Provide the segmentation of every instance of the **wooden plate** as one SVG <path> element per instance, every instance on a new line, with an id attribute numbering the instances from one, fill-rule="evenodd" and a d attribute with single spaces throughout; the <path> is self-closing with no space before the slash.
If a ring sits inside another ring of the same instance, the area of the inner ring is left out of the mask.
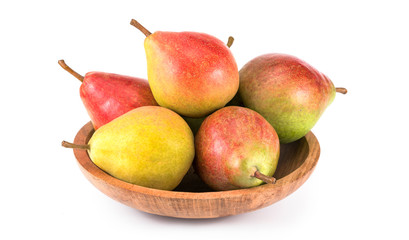
<path id="1" fill-rule="evenodd" d="M 281 145 L 281 152 L 278 166 L 274 176 L 277 180 L 276 184 L 266 184 L 252 188 L 228 191 L 211 191 L 191 169 L 181 183 L 174 191 L 157 190 L 128 183 L 115 178 L 104 172 L 93 163 L 85 150 L 74 149 L 74 153 L 83 174 L 94 186 L 108 196 L 124 204 L 148 213 L 179 218 L 214 218 L 244 213 L 268 206 L 284 198 L 299 188 L 308 178 L 313 171 L 319 159 L 320 149 L 319 143 L 313 133 L 309 132 L 306 136 L 296 142 Z M 75 138 L 74 143 L 79 144 L 87 144 L 94 131 L 90 121 L 80 129 Z"/>

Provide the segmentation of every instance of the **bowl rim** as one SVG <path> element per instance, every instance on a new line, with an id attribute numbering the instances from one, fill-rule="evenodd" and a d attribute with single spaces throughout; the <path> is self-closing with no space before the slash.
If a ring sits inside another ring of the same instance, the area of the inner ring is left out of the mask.
<path id="1" fill-rule="evenodd" d="M 214 199 L 235 197 L 252 193 L 256 190 L 265 191 L 271 190 L 296 181 L 313 170 L 314 169 L 318 161 L 320 153 L 320 147 L 317 139 L 311 131 L 304 136 L 309 146 L 309 152 L 304 162 L 299 167 L 289 174 L 277 180 L 275 184 L 265 184 L 255 187 L 243 189 L 208 192 L 190 192 L 174 191 L 155 189 L 132 184 L 118 179 L 110 175 L 101 169 L 92 162 L 86 150 L 78 149 L 73 149 L 77 162 L 81 167 L 95 178 L 108 184 L 114 187 L 129 191 L 153 196 L 177 199 Z M 74 144 L 87 144 L 94 131 L 94 129 L 91 121 L 83 126 L 78 132 L 74 140 Z"/>

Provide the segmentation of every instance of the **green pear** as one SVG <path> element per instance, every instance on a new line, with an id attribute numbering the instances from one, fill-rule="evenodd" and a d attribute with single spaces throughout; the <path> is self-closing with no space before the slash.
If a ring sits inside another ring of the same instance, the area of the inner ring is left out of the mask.
<path id="1" fill-rule="evenodd" d="M 243 66 L 239 73 L 240 77 L 240 81 L 239 94 L 245 106 L 258 112 L 273 126 L 277 133 L 281 143 L 287 143 L 295 141 L 299 139 L 309 132 L 319 119 L 327 107 L 331 104 L 335 97 L 336 91 L 344 94 L 348 91 L 344 88 L 336 88 L 330 79 L 307 63 L 295 57 L 284 54 L 266 54 L 255 58 Z"/>
<path id="2" fill-rule="evenodd" d="M 165 190 L 172 190 L 179 184 L 191 165 L 194 157 L 194 136 L 187 123 L 176 113 L 168 109 L 157 106 L 143 106 L 130 111 L 97 129 L 89 141 L 83 148 L 87 149 L 91 160 L 100 168 L 112 176 L 124 181 L 141 186 Z M 70 147 L 82 147 L 80 146 L 73 146 L 63 141 L 63 146 Z"/>

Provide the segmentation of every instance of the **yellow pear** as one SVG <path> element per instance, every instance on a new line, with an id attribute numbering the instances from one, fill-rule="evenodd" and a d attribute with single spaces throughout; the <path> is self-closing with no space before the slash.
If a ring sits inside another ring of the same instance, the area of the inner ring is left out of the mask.
<path id="1" fill-rule="evenodd" d="M 143 106 L 130 111 L 97 129 L 85 147 L 88 151 L 91 160 L 100 168 L 109 174 L 121 180 L 131 183 L 146 187 L 167 190 L 172 190 L 179 184 L 191 165 L 194 157 L 194 139 L 193 134 L 188 125 L 178 114 L 168 109 L 157 106 Z M 67 147 L 76 147 L 66 143 L 62 143 Z"/>

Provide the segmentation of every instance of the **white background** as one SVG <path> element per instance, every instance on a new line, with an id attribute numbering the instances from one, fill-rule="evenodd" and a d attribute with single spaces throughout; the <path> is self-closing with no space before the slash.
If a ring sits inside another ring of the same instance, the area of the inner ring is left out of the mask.
<path id="1" fill-rule="evenodd" d="M 404 1 L 219 1 L 52 1 L 37 0 L 33 1 L 1 1 L 0 6 L 0 82 L 0 122 L 1 170 L 0 239 L 7 239 L 220 239 L 311 239 L 315 238 L 336 239 L 408 239 L 408 184 L 409 158 L 407 152 L 408 145 L 409 37 L 409 13 Z M 226 41 L 229 35 L 236 37 L 232 50 L 240 69 L 248 60 L 265 53 L 280 52 L 294 55 L 306 61 L 331 78 L 336 86 L 349 89 L 348 95 L 337 94 L 336 98 L 313 129 L 321 145 L 321 156 L 316 169 L 307 182 L 293 194 L 272 206 L 253 212 L 236 216 L 210 220 L 189 220 L 166 218 L 143 213 L 118 203 L 102 194 L 82 176 L 71 150 L 60 147 L 61 140 L 72 141 L 76 133 L 89 119 L 79 96 L 79 82 L 59 67 L 56 60 L 63 59 L 80 74 L 96 70 L 146 78 L 146 61 L 143 45 L 144 35 L 128 24 L 131 18 L 135 18 L 153 32 L 158 30 L 206 32 Z"/>

